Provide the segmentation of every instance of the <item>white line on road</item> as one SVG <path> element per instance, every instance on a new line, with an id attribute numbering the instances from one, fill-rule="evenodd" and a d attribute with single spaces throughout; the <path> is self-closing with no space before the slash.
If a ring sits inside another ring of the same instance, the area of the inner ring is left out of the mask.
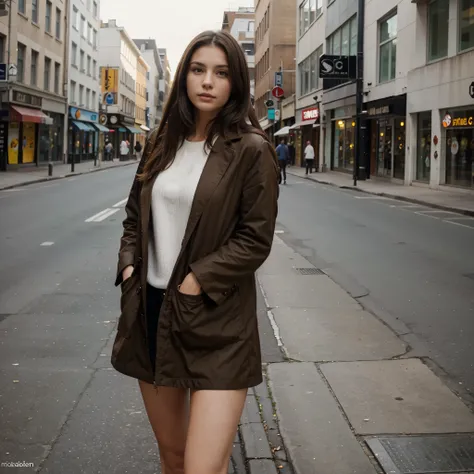
<path id="1" fill-rule="evenodd" d="M 96 218 L 94 222 L 100 222 L 110 217 L 114 214 L 120 210 L 121 209 L 116 208 L 114 209 L 109 209 L 107 213 L 104 214 L 98 218 Z"/>
<path id="2" fill-rule="evenodd" d="M 89 218 L 84 221 L 87 222 L 91 222 L 96 220 L 94 219 L 96 219 L 111 210 L 108 208 L 104 210 Z"/>
<path id="3" fill-rule="evenodd" d="M 113 205 L 114 208 L 119 207 L 120 207 L 126 203 L 128 199 L 129 198 L 126 198 Z"/>
<path id="4" fill-rule="evenodd" d="M 427 211 L 421 211 L 419 212 L 415 212 L 415 214 L 439 220 L 440 218 L 436 216 L 429 214 L 424 213 Z"/>
<path id="5" fill-rule="evenodd" d="M 439 213 L 446 214 L 450 214 L 457 215 L 457 213 L 451 211 L 437 210 L 427 210 L 425 211 L 419 211 L 427 214 L 435 214 Z"/>
<path id="6" fill-rule="evenodd" d="M 41 246 L 50 246 L 54 245 L 54 242 L 47 241 L 42 243 L 41 242 Z"/>
<path id="7" fill-rule="evenodd" d="M 473 230 L 474 230 L 474 227 L 472 226 L 467 226 L 467 225 L 452 221 L 453 220 L 445 220 L 443 221 L 454 225 L 455 225 L 459 226 Z"/>

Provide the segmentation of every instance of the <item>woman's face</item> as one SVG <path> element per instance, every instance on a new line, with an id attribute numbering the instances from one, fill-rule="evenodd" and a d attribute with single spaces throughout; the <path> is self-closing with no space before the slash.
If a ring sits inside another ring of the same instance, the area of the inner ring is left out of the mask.
<path id="1" fill-rule="evenodd" d="M 207 114 L 216 115 L 225 105 L 229 99 L 231 92 L 231 82 L 229 76 L 228 62 L 225 54 L 223 50 L 213 45 L 200 47 L 192 56 L 187 77 L 187 93 L 190 100 L 196 109 Z"/>

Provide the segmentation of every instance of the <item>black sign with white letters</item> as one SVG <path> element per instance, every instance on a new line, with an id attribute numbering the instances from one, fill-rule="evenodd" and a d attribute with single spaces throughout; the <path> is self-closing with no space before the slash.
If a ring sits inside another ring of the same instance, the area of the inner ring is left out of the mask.
<path id="1" fill-rule="evenodd" d="M 357 56 L 345 56 L 323 55 L 320 57 L 319 70 L 319 77 L 327 79 L 329 78 L 334 79 L 355 79 L 357 76 Z"/>

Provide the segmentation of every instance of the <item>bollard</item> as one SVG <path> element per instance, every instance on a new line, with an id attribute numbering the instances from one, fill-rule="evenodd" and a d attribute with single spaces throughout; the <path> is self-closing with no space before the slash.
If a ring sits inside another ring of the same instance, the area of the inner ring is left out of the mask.
<path id="1" fill-rule="evenodd" d="M 97 157 L 94 153 L 94 167 L 98 166 L 97 165 Z"/>
<path id="2" fill-rule="evenodd" d="M 53 165 L 54 164 L 50 163 L 48 165 L 48 175 L 50 178 L 53 174 Z"/>
<path id="3" fill-rule="evenodd" d="M 75 167 L 75 156 L 73 155 L 71 155 L 71 172 L 74 173 Z"/>

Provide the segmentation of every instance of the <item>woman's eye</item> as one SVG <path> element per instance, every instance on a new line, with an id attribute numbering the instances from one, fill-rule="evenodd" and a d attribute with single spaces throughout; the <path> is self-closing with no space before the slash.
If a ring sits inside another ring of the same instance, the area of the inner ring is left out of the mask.
<path id="1" fill-rule="evenodd" d="M 228 77 L 229 75 L 227 71 L 219 71 L 218 74 L 219 75 L 222 77 Z"/>
<path id="2" fill-rule="evenodd" d="M 196 67 L 192 69 L 192 72 L 195 73 L 201 73 L 203 71 L 202 68 Z"/>

